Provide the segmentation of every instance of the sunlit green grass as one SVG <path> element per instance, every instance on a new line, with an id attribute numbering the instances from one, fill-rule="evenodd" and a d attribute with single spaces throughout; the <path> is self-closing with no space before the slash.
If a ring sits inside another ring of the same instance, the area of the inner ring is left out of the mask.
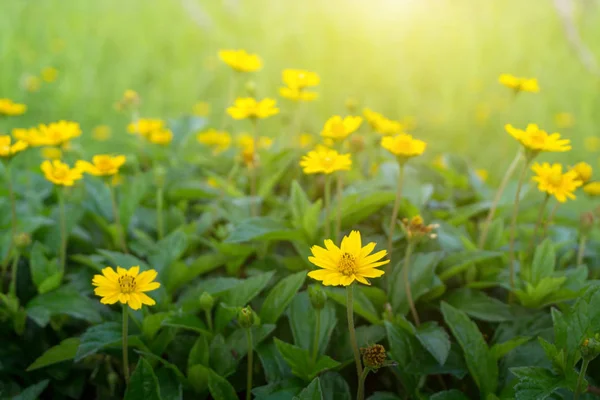
<path id="1" fill-rule="evenodd" d="M 463 154 L 479 167 L 488 168 L 497 176 L 518 147 L 502 128 L 507 121 L 519 126 L 534 121 L 549 130 L 555 130 L 554 115 L 560 111 L 574 114 L 575 126 L 561 132 L 573 140 L 573 152 L 551 156 L 547 159 L 569 162 L 585 160 L 597 166 L 597 156 L 583 151 L 584 138 L 597 135 L 600 124 L 600 83 L 581 66 L 568 45 L 560 21 L 550 1 L 417 1 L 413 0 L 379 1 L 303 1 L 241 0 L 238 9 L 227 8 L 221 1 L 201 1 L 209 27 L 199 27 L 179 1 L 169 0 L 72 0 L 6 1 L 0 14 L 0 96 L 27 102 L 30 108 L 26 116 L 2 123 L 1 130 L 64 118 L 80 122 L 87 133 L 98 124 L 110 124 L 115 132 L 123 132 L 128 117 L 115 111 L 113 105 L 127 87 L 137 90 L 143 98 L 143 115 L 169 118 L 189 113 L 195 101 L 205 100 L 213 104 L 212 124 L 220 126 L 231 72 L 215 57 L 219 48 L 244 48 L 262 55 L 266 68 L 239 81 L 238 93 L 242 94 L 245 80 L 255 80 L 259 96 L 276 96 L 282 68 L 301 67 L 321 73 L 320 100 L 303 108 L 302 128 L 316 134 L 328 115 L 347 112 L 343 106 L 347 97 L 355 97 L 362 106 L 368 106 L 396 118 L 415 116 L 420 126 L 416 134 L 430 143 L 429 157 L 445 151 Z M 542 91 L 538 94 L 522 94 L 516 98 L 496 82 L 499 74 L 505 72 L 539 78 Z M 597 56 L 600 52 L 600 10 L 592 8 L 580 14 L 579 22 L 584 37 Z M 28 94 L 21 83 L 27 74 L 37 75 L 47 65 L 60 69 L 58 82 L 43 85 L 40 91 Z M 265 126 L 268 134 L 275 137 L 282 133 L 276 120 Z M 289 104 L 280 100 L 284 113 L 290 110 Z M 480 117 L 490 110 L 489 119 Z"/>

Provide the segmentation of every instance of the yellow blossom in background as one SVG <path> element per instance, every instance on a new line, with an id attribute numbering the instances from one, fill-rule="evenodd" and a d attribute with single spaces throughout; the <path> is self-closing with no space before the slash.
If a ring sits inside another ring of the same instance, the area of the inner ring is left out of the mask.
<path id="1" fill-rule="evenodd" d="M 540 89 L 536 78 L 526 78 L 518 77 L 508 74 L 501 74 L 499 78 L 499 83 L 518 92 L 524 91 L 537 93 Z"/>
<path id="2" fill-rule="evenodd" d="M 318 93 L 311 91 L 307 91 L 302 89 L 285 87 L 282 87 L 278 90 L 281 96 L 290 100 L 299 101 L 313 101 L 318 97 Z"/>
<path id="3" fill-rule="evenodd" d="M 111 138 L 111 129 L 109 126 L 105 125 L 100 125 L 93 128 L 92 132 L 92 136 L 95 140 L 100 141 L 105 141 Z"/>
<path id="4" fill-rule="evenodd" d="M 26 142 L 30 145 L 32 145 L 34 140 L 36 139 L 33 138 L 38 138 L 39 134 L 37 128 L 15 128 L 12 132 L 13 137 L 17 139 L 22 140 Z"/>
<path id="5" fill-rule="evenodd" d="M 537 124 L 528 124 L 525 130 L 518 129 L 509 124 L 505 125 L 506 131 L 523 145 L 527 149 L 536 152 L 544 151 L 551 152 L 565 152 L 571 150 L 570 140 L 566 139 L 561 139 L 560 133 L 555 133 L 549 134 L 545 131 L 540 129 Z"/>
<path id="6" fill-rule="evenodd" d="M 24 114 L 28 107 L 24 104 L 16 103 L 9 99 L 5 98 L 0 98 L 0 116 L 16 116 Z"/>
<path id="7" fill-rule="evenodd" d="M 152 131 L 148 137 L 149 141 L 155 144 L 162 145 L 166 145 L 170 144 L 173 138 L 173 134 L 171 130 L 167 129 L 160 129 L 162 130 Z"/>
<path id="8" fill-rule="evenodd" d="M 58 77 L 58 71 L 56 68 L 52 67 L 47 67 L 42 70 L 41 75 L 42 78 L 44 82 L 50 83 L 55 82 Z"/>
<path id="9" fill-rule="evenodd" d="M 571 128 L 574 124 L 575 123 L 574 118 L 572 114 L 567 112 L 559 112 L 561 113 L 557 113 L 554 117 L 554 121 L 555 125 L 559 128 Z"/>
<path id="10" fill-rule="evenodd" d="M 298 144 L 301 148 L 305 148 L 309 147 L 313 145 L 315 139 L 314 139 L 313 135 L 312 135 L 308 133 L 304 133 L 299 135 L 298 140 Z"/>
<path id="11" fill-rule="evenodd" d="M 60 148 L 54 147 L 44 147 L 41 149 L 41 153 L 42 157 L 48 160 L 60 160 L 62 157 L 62 152 Z"/>
<path id="12" fill-rule="evenodd" d="M 332 117 L 327 120 L 320 135 L 326 138 L 330 138 L 336 140 L 343 140 L 358 129 L 363 121 L 362 117 L 358 116 L 348 116 L 342 119 L 342 117 L 338 115 Z"/>
<path id="13" fill-rule="evenodd" d="M 396 156 L 405 159 L 421 155 L 425 151 L 427 144 L 423 141 L 414 138 L 408 134 L 402 133 L 395 136 L 386 136 L 382 138 L 381 145 L 383 148 L 389 151 Z"/>
<path id="14" fill-rule="evenodd" d="M 286 86 L 281 88 L 280 89 L 280 95 L 285 98 L 298 101 L 311 101 L 317 98 L 318 94 L 315 92 L 307 91 L 303 90 L 308 87 L 313 87 L 318 85 L 320 81 L 318 74 L 306 70 L 290 69 L 285 69 L 282 73 L 282 79 Z"/>
<path id="15" fill-rule="evenodd" d="M 24 150 L 28 147 L 28 143 L 24 141 L 20 140 L 14 141 L 10 135 L 0 135 L 0 157 L 11 157 L 20 152 Z"/>
<path id="16" fill-rule="evenodd" d="M 246 133 L 243 133 L 238 136 L 236 140 L 238 146 L 242 148 L 242 155 L 249 156 L 249 154 L 254 154 L 254 137 Z M 258 150 L 266 149 L 270 149 L 272 147 L 273 141 L 270 137 L 260 136 L 258 143 Z"/>
<path id="17" fill-rule="evenodd" d="M 130 134 L 139 134 L 146 137 L 151 133 L 163 129 L 165 126 L 165 121 L 158 119 L 151 119 L 141 118 L 136 121 L 129 124 L 127 129 Z"/>
<path id="18" fill-rule="evenodd" d="M 214 129 L 209 129 L 208 131 L 202 132 L 197 134 L 196 138 L 198 142 L 207 146 L 212 147 L 215 154 L 217 154 L 226 150 L 230 147 L 232 140 L 231 135 L 224 131 L 218 131 Z"/>
<path id="19" fill-rule="evenodd" d="M 369 278 L 376 278 L 383 275 L 385 272 L 376 268 L 386 264 L 390 262 L 387 260 L 379 261 L 388 254 L 384 250 L 371 254 L 377 244 L 372 242 L 363 247 L 359 231 L 353 231 L 347 236 L 344 237 L 339 248 L 329 239 L 325 240 L 325 248 L 318 246 L 311 246 L 312 256 L 307 259 L 321 269 L 308 272 L 308 276 L 316 280 L 321 281 L 324 286 L 347 286 L 356 281 L 370 286 Z"/>
<path id="20" fill-rule="evenodd" d="M 77 168 L 71 168 L 66 164 L 57 159 L 52 161 L 46 160 L 41 165 L 41 170 L 43 171 L 45 178 L 56 185 L 67 186 L 73 186 L 76 181 L 82 179 L 82 171 Z"/>
<path id="21" fill-rule="evenodd" d="M 218 188 L 219 184 L 217 180 L 213 177 L 211 177 L 207 179 L 206 182 L 207 185 L 213 188 Z"/>
<path id="22" fill-rule="evenodd" d="M 585 185 L 583 188 L 584 193 L 588 195 L 593 197 L 600 196 L 600 181 L 595 181 L 597 182 L 592 182 Z"/>
<path id="23" fill-rule="evenodd" d="M 23 83 L 23 87 L 29 92 L 35 92 L 39 91 L 42 81 L 40 77 L 29 75 L 24 78 Z"/>
<path id="24" fill-rule="evenodd" d="M 318 148 L 320 149 L 311 151 L 301 159 L 300 164 L 305 174 L 323 173 L 330 174 L 337 171 L 350 170 L 352 165 L 351 154 L 340 154 L 335 150 L 324 148 Z"/>
<path id="25" fill-rule="evenodd" d="M 48 124 L 40 124 L 37 131 L 39 136 L 32 136 L 30 144 L 34 146 L 57 146 L 65 143 L 81 135 L 81 129 L 79 124 L 75 122 L 61 120 L 61 121 Z"/>
<path id="26" fill-rule="evenodd" d="M 368 108 L 364 108 L 366 109 L 363 109 L 363 115 L 368 124 L 372 127 L 371 128 L 375 130 L 376 128 L 377 123 L 379 119 L 384 118 L 383 114 L 374 111 Z"/>
<path id="27" fill-rule="evenodd" d="M 585 162 L 580 162 L 578 163 L 572 167 L 570 167 L 570 170 L 575 171 L 577 174 L 577 179 L 581 181 L 585 184 L 587 182 L 591 179 L 593 170 L 591 165 Z"/>
<path id="28" fill-rule="evenodd" d="M 262 60 L 258 55 L 249 53 L 244 50 L 220 50 L 218 54 L 220 59 L 225 63 L 235 70 L 241 72 L 251 72 L 256 71 L 262 68 Z"/>
<path id="29" fill-rule="evenodd" d="M 114 156 L 106 155 L 96 155 L 92 157 L 92 163 L 82 160 L 77 161 L 76 168 L 86 173 L 96 176 L 111 176 L 117 174 L 122 166 L 126 161 L 126 157 L 122 155 Z"/>
<path id="30" fill-rule="evenodd" d="M 489 172 L 487 170 L 483 169 L 476 169 L 475 171 L 476 175 L 480 178 L 482 182 L 486 182 L 487 181 L 489 176 Z"/>
<path id="31" fill-rule="evenodd" d="M 276 106 L 276 102 L 274 99 L 266 98 L 259 101 L 250 97 L 245 98 L 237 98 L 233 106 L 227 108 L 227 111 L 231 117 L 237 120 L 249 118 L 254 119 L 263 119 L 277 114 L 279 110 Z"/>
<path id="32" fill-rule="evenodd" d="M 600 150 L 600 137 L 592 136 L 593 137 L 589 137 L 585 138 L 584 145 L 585 149 L 589 152 L 599 152 Z"/>
<path id="33" fill-rule="evenodd" d="M 580 186 L 582 186 L 582 181 L 578 179 L 578 175 L 576 171 L 572 170 L 562 173 L 562 165 L 557 163 L 551 165 L 545 161 L 543 164 L 536 163 L 530 168 L 537 174 L 531 179 L 538 184 L 538 189 L 542 192 L 552 195 L 560 202 L 566 202 L 567 198 L 571 199 L 575 199 L 574 191 Z"/>
<path id="34" fill-rule="evenodd" d="M 119 111 L 121 111 L 132 108 L 136 108 L 140 103 L 140 98 L 139 94 L 135 91 L 131 89 L 126 89 L 121 99 L 115 104 L 115 108 Z"/>
<path id="35" fill-rule="evenodd" d="M 153 280 L 157 277 L 157 271 L 153 269 L 141 272 L 139 266 L 133 266 L 128 270 L 117 266 L 116 271 L 110 267 L 102 268 L 102 275 L 94 275 L 92 283 L 95 286 L 94 293 L 101 297 L 101 304 L 114 304 L 118 302 L 129 305 L 131 309 L 136 310 L 140 309 L 143 304 L 151 306 L 156 304 L 154 300 L 144 293 L 146 292 L 158 289 L 161 284 Z"/>
<path id="36" fill-rule="evenodd" d="M 209 103 L 204 101 L 199 101 L 201 102 L 198 102 L 193 106 L 192 111 L 194 115 L 204 117 L 209 115 L 211 110 L 210 104 Z"/>

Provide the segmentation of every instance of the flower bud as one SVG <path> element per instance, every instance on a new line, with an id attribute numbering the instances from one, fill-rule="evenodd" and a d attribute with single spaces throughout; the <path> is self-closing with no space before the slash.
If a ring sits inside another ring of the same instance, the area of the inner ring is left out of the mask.
<path id="1" fill-rule="evenodd" d="M 257 84 L 253 81 L 247 81 L 245 85 L 245 89 L 249 96 L 255 97 L 256 93 Z"/>
<path id="2" fill-rule="evenodd" d="M 199 299 L 200 307 L 202 310 L 210 312 L 214 306 L 214 298 L 207 292 L 203 292 Z"/>
<path id="3" fill-rule="evenodd" d="M 255 319 L 255 315 L 251 307 L 247 306 L 241 309 L 240 309 L 238 313 L 237 318 L 239 324 L 242 328 L 249 329 L 254 323 Z"/>
<path id="4" fill-rule="evenodd" d="M 580 347 L 581 355 L 584 360 L 590 361 L 597 357 L 600 353 L 600 341 L 595 337 L 591 338 L 585 338 Z"/>
<path id="5" fill-rule="evenodd" d="M 324 308 L 327 300 L 327 294 L 323 290 L 320 285 L 311 285 L 308 289 L 309 296 L 311 303 L 312 307 L 316 310 L 320 310 Z"/>
<path id="6" fill-rule="evenodd" d="M 384 347 L 380 344 L 376 344 L 365 348 L 360 348 L 364 365 L 368 368 L 377 369 L 381 368 L 384 364 L 386 360 L 386 351 Z"/>
<path id="7" fill-rule="evenodd" d="M 356 112 L 358 105 L 358 101 L 354 98 L 350 97 L 348 98 L 347 98 L 345 102 L 345 106 L 348 111 L 350 114 L 354 114 Z"/>
<path id="8" fill-rule="evenodd" d="M 28 247 L 31 243 L 31 237 L 29 234 L 25 233 L 20 233 L 15 235 L 13 239 L 14 243 L 17 248 L 23 248 Z"/>

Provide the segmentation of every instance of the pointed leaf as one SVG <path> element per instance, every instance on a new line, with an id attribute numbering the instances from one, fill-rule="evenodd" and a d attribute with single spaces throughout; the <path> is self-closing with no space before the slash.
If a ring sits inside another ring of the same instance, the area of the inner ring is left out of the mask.
<path id="1" fill-rule="evenodd" d="M 285 310 L 292 301 L 297 292 L 302 286 L 307 276 L 305 271 L 302 271 L 285 278 L 275 285 L 266 298 L 262 306 L 260 314 L 261 323 L 276 323 L 279 317 Z"/>
<path id="2" fill-rule="evenodd" d="M 28 367 L 26 371 L 32 371 L 46 366 L 65 361 L 70 360 L 74 358 L 80 343 L 80 338 L 69 338 L 64 340 L 59 344 L 47 350 Z"/>
<path id="3" fill-rule="evenodd" d="M 323 396 L 320 383 L 319 378 L 315 378 L 313 381 L 296 396 L 292 400 L 323 400 Z"/>
<path id="4" fill-rule="evenodd" d="M 159 384 L 158 380 L 150 364 L 141 356 L 137 365 L 130 378 L 130 380 L 125 393 L 124 400 L 161 400 Z"/>

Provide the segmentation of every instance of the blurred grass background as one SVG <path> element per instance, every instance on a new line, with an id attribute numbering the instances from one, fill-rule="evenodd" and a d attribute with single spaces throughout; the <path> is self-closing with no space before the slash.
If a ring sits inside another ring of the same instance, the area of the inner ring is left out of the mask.
<path id="1" fill-rule="evenodd" d="M 115 112 L 114 105 L 126 88 L 137 90 L 143 98 L 143 116 L 169 118 L 191 113 L 194 103 L 203 100 L 212 104 L 211 125 L 221 126 L 231 71 L 216 58 L 220 48 L 244 48 L 262 56 L 265 69 L 246 76 L 257 83 L 259 96 L 277 97 L 284 113 L 291 105 L 277 96 L 281 69 L 292 67 L 314 70 L 321 75 L 320 99 L 304 108 L 303 129 L 317 134 L 326 118 L 335 113 L 345 114 L 345 100 L 350 96 L 360 103 L 394 118 L 416 116 L 418 126 L 417 136 L 429 142 L 429 157 L 446 151 L 462 154 L 479 167 L 491 169 L 492 175 L 500 175 L 518 147 L 502 128 L 507 121 L 518 127 L 535 121 L 548 130 L 558 130 L 573 141 L 573 152 L 544 156 L 548 159 L 565 162 L 586 161 L 599 168 L 598 155 L 584 149 L 585 138 L 600 136 L 600 82 L 586 71 L 569 47 L 558 16 L 550 0 L 328 0 L 281 1 L 267 0 L 214 1 L 196 0 L 205 13 L 200 26 L 179 0 L 70 0 L 2 1 L 0 16 L 0 95 L 27 103 L 30 111 L 24 116 L 0 122 L 0 131 L 61 119 L 70 119 L 81 123 L 86 136 L 96 124 L 111 125 L 114 135 L 125 134 L 126 116 Z M 591 4 L 577 12 L 578 27 L 586 43 L 600 59 L 600 6 Z M 523 93 L 516 97 L 496 81 L 501 72 L 539 79 L 542 90 L 539 94 Z M 44 84 L 34 93 L 25 89 L 27 76 L 37 76 L 48 66 L 59 69 L 57 82 Z M 570 113 L 575 121 L 572 127 L 557 127 L 555 119 L 556 113 Z M 264 126 L 274 138 L 282 132 L 280 118 Z M 238 93 L 242 94 L 244 82 L 240 82 Z"/>

